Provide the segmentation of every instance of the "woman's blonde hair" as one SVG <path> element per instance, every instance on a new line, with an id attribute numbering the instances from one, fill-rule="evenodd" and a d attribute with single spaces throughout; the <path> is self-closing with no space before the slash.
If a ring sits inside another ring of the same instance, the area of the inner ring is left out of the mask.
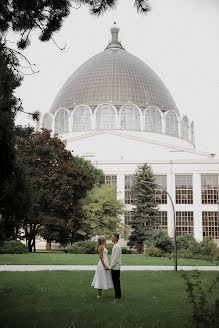
<path id="1" fill-rule="evenodd" d="M 98 239 L 98 246 L 103 245 L 106 240 L 105 236 L 100 236 Z"/>

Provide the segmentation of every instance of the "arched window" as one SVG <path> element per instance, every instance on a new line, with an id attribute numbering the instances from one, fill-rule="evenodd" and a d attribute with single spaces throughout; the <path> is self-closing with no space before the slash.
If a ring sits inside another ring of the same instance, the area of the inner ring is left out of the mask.
<path id="1" fill-rule="evenodd" d="M 112 130 L 116 129 L 116 116 L 115 109 L 110 105 L 101 105 L 101 106 L 97 108 L 96 115 L 96 129 L 98 130 L 102 130 L 106 129 L 108 130 Z"/>
<path id="2" fill-rule="evenodd" d="M 69 117 L 68 113 L 66 109 L 61 109 L 57 111 L 55 118 L 55 133 L 61 134 L 69 131 Z"/>
<path id="3" fill-rule="evenodd" d="M 176 114 L 173 112 L 168 112 L 166 116 L 166 134 L 172 136 L 178 137 L 178 122 Z"/>
<path id="4" fill-rule="evenodd" d="M 194 122 L 192 122 L 191 125 L 190 129 L 191 133 L 191 138 L 190 139 L 192 140 L 190 140 L 193 144 L 194 142 Z"/>
<path id="5" fill-rule="evenodd" d="M 140 117 L 139 110 L 134 106 L 130 105 L 126 105 L 121 109 L 120 124 L 120 128 L 123 130 L 140 130 Z"/>
<path id="6" fill-rule="evenodd" d="M 158 109 L 151 107 L 152 108 L 145 109 L 144 112 L 144 117 L 145 121 L 144 130 L 149 132 L 153 132 L 160 133 L 162 132 L 162 128 L 161 115 Z"/>
<path id="7" fill-rule="evenodd" d="M 42 124 L 42 128 L 50 130 L 52 130 L 52 119 L 50 115 L 50 114 L 47 113 L 44 117 L 43 120 Z"/>
<path id="8" fill-rule="evenodd" d="M 73 131 L 82 131 L 91 130 L 91 113 L 90 109 L 86 106 L 79 106 L 74 110 L 73 117 Z"/>
<path id="9" fill-rule="evenodd" d="M 189 140 L 189 126 L 188 121 L 186 117 L 183 117 L 181 124 L 181 137 L 186 140 Z"/>

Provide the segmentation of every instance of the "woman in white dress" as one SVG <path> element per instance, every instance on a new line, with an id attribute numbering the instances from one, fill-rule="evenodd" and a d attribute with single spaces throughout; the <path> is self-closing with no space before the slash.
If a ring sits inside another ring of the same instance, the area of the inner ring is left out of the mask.
<path id="1" fill-rule="evenodd" d="M 95 287 L 94 288 L 98 289 L 98 293 L 97 298 L 102 298 L 102 290 L 105 289 L 114 288 L 114 286 L 112 280 L 111 273 L 109 267 L 108 256 L 107 258 L 108 253 L 107 249 L 104 246 L 106 242 L 106 237 L 102 236 L 98 238 L 98 248 L 100 259 L 99 263 L 98 263 L 97 267 L 91 286 Z"/>

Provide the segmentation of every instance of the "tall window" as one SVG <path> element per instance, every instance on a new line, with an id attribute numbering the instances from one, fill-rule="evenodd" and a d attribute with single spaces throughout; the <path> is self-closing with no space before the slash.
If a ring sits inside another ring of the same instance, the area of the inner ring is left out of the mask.
<path id="1" fill-rule="evenodd" d="M 131 222 L 133 218 L 133 211 L 127 211 L 125 214 L 125 224 L 127 225 L 131 225 Z"/>
<path id="2" fill-rule="evenodd" d="M 66 109 L 61 109 L 56 113 L 55 120 L 55 133 L 59 133 L 57 134 L 68 132 L 69 130 L 69 117 L 68 113 Z"/>
<path id="3" fill-rule="evenodd" d="M 105 175 L 105 184 L 112 185 L 117 184 L 117 176 L 115 175 Z"/>
<path id="4" fill-rule="evenodd" d="M 73 131 L 82 131 L 91 130 L 91 114 L 90 109 L 86 106 L 80 106 L 76 108 L 73 115 Z"/>
<path id="5" fill-rule="evenodd" d="M 124 106 L 121 110 L 120 124 L 120 128 L 123 130 L 140 130 L 140 116 L 139 111 L 135 106 L 127 105 L 128 106 Z"/>
<path id="6" fill-rule="evenodd" d="M 202 200 L 202 204 L 217 204 L 218 198 L 218 175 L 214 174 L 216 175 L 202 175 L 201 178 L 201 186 Z"/>
<path id="7" fill-rule="evenodd" d="M 167 135 L 178 137 L 178 122 L 176 114 L 173 112 L 168 112 L 166 116 L 166 134 L 169 134 Z"/>
<path id="8" fill-rule="evenodd" d="M 116 129 L 116 116 L 115 109 L 110 105 L 102 105 L 97 109 L 96 114 L 96 129 L 98 130 L 102 130 L 106 129 L 108 130 L 112 130 Z"/>
<path id="9" fill-rule="evenodd" d="M 202 212 L 202 217 L 203 233 L 203 237 L 211 237 L 214 239 L 219 239 L 219 223 L 218 212 Z"/>
<path id="10" fill-rule="evenodd" d="M 177 235 L 192 234 L 193 234 L 194 227 L 193 216 L 193 212 L 189 211 L 180 211 L 176 212 L 176 231 Z"/>
<path id="11" fill-rule="evenodd" d="M 189 126 L 188 121 L 186 117 L 183 117 L 181 124 L 181 134 L 183 139 L 188 140 L 189 140 Z"/>
<path id="12" fill-rule="evenodd" d="M 51 124 L 52 126 L 52 119 L 50 115 L 50 114 L 47 113 L 44 117 L 43 120 L 42 127 L 46 129 L 50 130 L 52 129 Z"/>
<path id="13" fill-rule="evenodd" d="M 193 190 L 192 175 L 177 175 L 175 176 L 176 190 L 176 204 L 193 204 Z"/>
<path id="14" fill-rule="evenodd" d="M 144 130 L 150 132 L 154 132 L 161 133 L 162 131 L 161 115 L 158 109 L 152 107 L 144 110 L 144 115 L 145 123 Z"/>
<path id="15" fill-rule="evenodd" d="M 190 128 L 190 133 L 191 135 L 190 140 L 193 144 L 194 142 L 194 122 L 192 122 Z"/>
<path id="16" fill-rule="evenodd" d="M 160 218 L 159 219 L 159 224 L 154 226 L 154 229 L 158 229 L 167 230 L 167 211 L 159 211 Z"/>
<path id="17" fill-rule="evenodd" d="M 155 192 L 155 202 L 158 204 L 167 204 L 167 193 L 162 189 L 158 187 L 156 187 Z M 156 175 L 156 182 L 157 184 L 162 186 L 166 191 L 167 188 L 167 176 L 165 175 Z"/>
<path id="18" fill-rule="evenodd" d="M 132 175 L 129 175 L 125 176 L 125 204 L 134 204 L 134 199 L 132 193 L 132 188 L 134 180 L 134 176 Z"/>

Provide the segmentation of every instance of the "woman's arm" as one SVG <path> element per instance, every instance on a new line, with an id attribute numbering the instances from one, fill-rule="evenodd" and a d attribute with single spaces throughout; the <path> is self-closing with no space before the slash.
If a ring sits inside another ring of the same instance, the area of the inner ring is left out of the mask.
<path id="1" fill-rule="evenodd" d="M 104 260 L 103 259 L 103 252 L 104 248 L 101 244 L 99 247 L 99 251 L 100 259 L 105 269 L 105 270 L 109 270 L 109 269 L 105 264 Z"/>

